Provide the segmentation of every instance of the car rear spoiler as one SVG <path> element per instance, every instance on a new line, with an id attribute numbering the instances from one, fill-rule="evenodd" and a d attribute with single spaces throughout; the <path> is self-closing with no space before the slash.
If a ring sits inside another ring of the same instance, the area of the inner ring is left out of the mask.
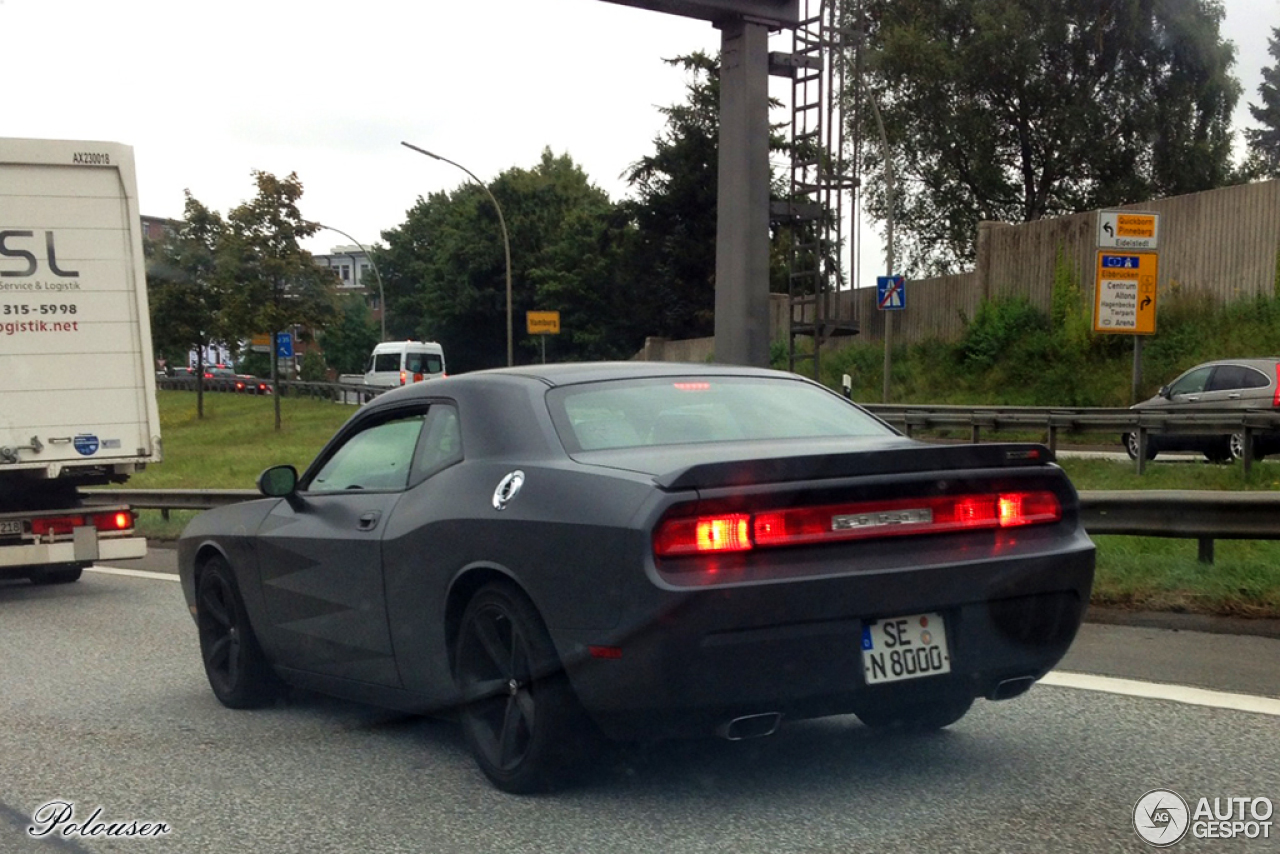
<path id="1" fill-rule="evenodd" d="M 978 445 L 917 445 L 906 448 L 881 449 L 703 463 L 680 467 L 655 477 L 656 484 L 664 490 L 700 489 L 743 485 L 862 476 L 1035 466 L 1043 466 L 1054 462 L 1054 455 L 1045 445 L 1031 443 L 989 443 Z"/>

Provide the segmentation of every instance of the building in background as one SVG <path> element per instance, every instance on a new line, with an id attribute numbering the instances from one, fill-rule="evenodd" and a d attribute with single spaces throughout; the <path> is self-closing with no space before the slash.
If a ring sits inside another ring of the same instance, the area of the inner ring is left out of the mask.
<path id="1" fill-rule="evenodd" d="M 380 321 L 382 312 L 376 278 L 366 252 L 359 245 L 340 245 L 332 247 L 329 254 L 313 254 L 316 264 L 332 270 L 339 281 L 339 294 L 359 294 L 364 297 L 373 315 L 375 321 Z"/>

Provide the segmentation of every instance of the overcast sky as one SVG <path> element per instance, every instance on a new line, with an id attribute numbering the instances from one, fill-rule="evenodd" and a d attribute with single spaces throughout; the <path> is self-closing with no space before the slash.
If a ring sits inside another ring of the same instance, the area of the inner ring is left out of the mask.
<path id="1" fill-rule="evenodd" d="M 186 188 L 205 204 L 224 212 L 253 194 L 250 171 L 297 172 L 304 183 L 303 215 L 342 229 L 366 245 L 401 223 L 418 196 L 455 187 L 467 179 L 460 171 L 399 146 L 403 139 L 458 161 L 486 181 L 511 166 L 533 167 L 544 147 L 571 155 L 614 200 L 628 192 L 621 173 L 649 152 L 664 123 L 656 108 L 682 101 L 687 79 L 661 59 L 719 47 L 719 33 L 707 23 L 590 0 L 364 0 L 354 3 L 289 0 L 0 0 L 0 64 L 6 70 L 0 136 L 118 141 L 135 146 L 142 211 L 153 216 L 180 217 Z M 1280 26 L 1280 0 L 1227 0 L 1224 33 L 1238 48 L 1236 73 L 1244 86 L 1236 126 L 1248 125 L 1247 103 L 1255 99 L 1271 27 Z M 868 241 L 858 282 L 869 286 L 881 264 L 879 241 Z M 315 253 L 348 241 L 339 234 L 323 233 L 306 244 Z M 779 37 L 771 49 L 790 49 Z"/>

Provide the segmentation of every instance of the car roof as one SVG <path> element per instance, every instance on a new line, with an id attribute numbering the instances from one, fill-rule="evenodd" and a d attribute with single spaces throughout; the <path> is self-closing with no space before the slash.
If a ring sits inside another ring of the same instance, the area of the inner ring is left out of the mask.
<path id="1" fill-rule="evenodd" d="M 483 375 L 524 377 L 534 379 L 552 387 L 607 380 L 656 378 L 686 376 L 727 376 L 796 379 L 804 379 L 797 375 L 771 369 L 707 363 L 648 362 L 591 362 L 532 365 L 487 370 L 457 376 L 457 378 L 478 377 Z"/>

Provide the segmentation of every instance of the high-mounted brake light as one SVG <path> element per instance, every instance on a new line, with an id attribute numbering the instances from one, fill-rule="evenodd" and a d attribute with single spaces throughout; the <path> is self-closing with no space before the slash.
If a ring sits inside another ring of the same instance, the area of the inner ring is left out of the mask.
<path id="1" fill-rule="evenodd" d="M 689 392 L 700 391 L 706 391 L 710 390 L 711 386 L 709 382 L 677 382 L 672 385 L 676 390 Z"/>
<path id="2" fill-rule="evenodd" d="M 654 535 L 654 552 L 658 558 L 852 540 L 1012 527 L 1055 522 L 1062 518 L 1062 507 L 1055 493 L 1042 491 L 891 500 L 770 510 L 753 513 L 669 517 L 660 524 Z"/>

